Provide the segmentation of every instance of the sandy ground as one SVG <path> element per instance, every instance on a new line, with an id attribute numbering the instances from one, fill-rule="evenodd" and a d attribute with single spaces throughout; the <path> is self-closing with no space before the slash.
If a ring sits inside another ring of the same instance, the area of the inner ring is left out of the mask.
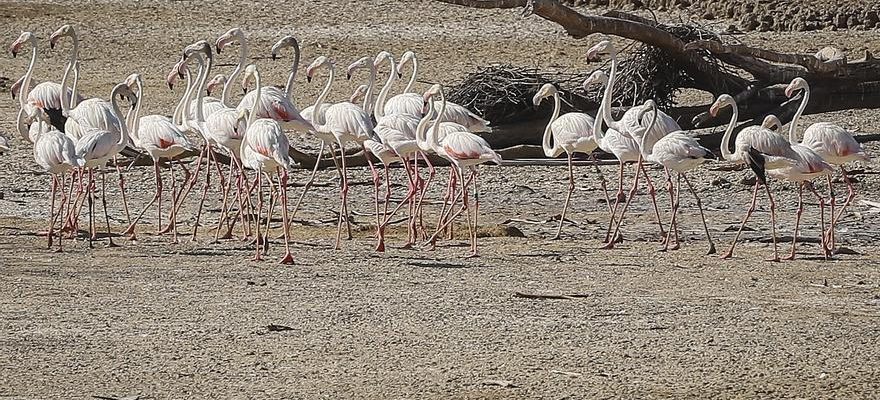
<path id="1" fill-rule="evenodd" d="M 16 138 L 0 169 L 0 399 L 140 396 L 144 398 L 664 398 L 668 397 L 869 398 L 879 393 L 880 291 L 878 213 L 857 201 L 875 198 L 879 185 L 876 164 L 854 166 L 860 196 L 840 223 L 838 238 L 847 252 L 828 262 L 819 257 L 817 203 L 809 199 L 799 261 L 778 263 L 760 261 L 770 255 L 768 208 L 762 204 L 735 259 L 726 262 L 704 255 L 707 244 L 691 197 L 683 195 L 681 225 L 686 242 L 680 251 L 661 253 L 647 198 L 640 194 L 622 234 L 627 241 L 611 251 L 598 250 L 608 217 L 604 198 L 593 168 L 577 167 L 578 184 L 563 241 L 550 241 L 566 187 L 564 167 L 485 167 L 481 176 L 481 221 L 480 258 L 467 260 L 464 240 L 443 241 L 435 252 L 401 249 L 400 228 L 395 228 L 385 256 L 372 252 L 369 175 L 365 169 L 352 170 L 355 239 L 331 251 L 337 179 L 327 170 L 298 218 L 309 222 L 294 229 L 296 266 L 279 266 L 280 241 L 273 241 L 268 262 L 250 263 L 252 248 L 236 239 L 208 245 L 210 230 L 218 216 L 219 194 L 213 191 L 198 241 L 171 245 L 169 238 L 153 236 L 155 216 L 148 212 L 137 244 L 118 236 L 121 247 L 89 249 L 85 241 L 68 242 L 66 254 L 45 251 L 44 220 L 48 206 L 47 176 L 38 172 L 28 145 Z M 22 29 L 32 29 L 42 38 L 37 78 L 59 80 L 66 50 L 49 51 L 45 38 L 61 23 L 75 23 L 83 39 L 82 92 L 106 96 L 113 83 L 138 70 L 147 80 L 144 111 L 168 114 L 180 91 L 170 92 L 161 82 L 183 45 L 202 38 L 213 39 L 230 27 L 242 26 L 251 36 L 253 56 L 265 57 L 269 44 L 286 32 L 301 38 L 305 63 L 320 54 L 332 55 L 341 65 L 381 49 L 419 52 L 424 81 L 452 82 L 481 64 L 504 62 L 548 68 L 580 68 L 583 51 L 599 37 L 575 42 L 554 26 L 536 18 L 518 19 L 518 10 L 473 12 L 428 1 L 368 1 L 353 6 L 331 1 L 266 6 L 251 2 L 216 1 L 206 8 L 191 2 L 94 2 L 0 2 L 1 34 L 10 43 Z M 714 163 L 691 177 L 705 201 L 712 236 L 723 251 L 751 196 L 746 171 L 726 171 Z M 878 37 L 864 32 L 816 32 L 805 34 L 751 34 L 743 40 L 771 48 L 810 51 L 833 43 L 857 55 L 862 48 L 880 49 Z M 876 111 L 855 110 L 807 117 L 805 123 L 830 119 L 859 132 L 877 132 Z M 136 168 L 126 174 L 132 209 L 140 209 L 153 193 L 151 171 Z M 781 238 L 792 236 L 796 191 L 791 184 L 777 183 Z M 114 178 L 110 178 L 110 211 L 115 233 L 124 228 L 125 219 Z M 0 102 L 0 128 L 10 137 L 17 105 L 5 93 Z M 270 81 L 282 83 L 289 56 L 280 61 L 257 59 Z M 25 71 L 26 58 L 0 58 L 2 74 L 13 79 Z M 299 82 L 297 99 L 304 104 L 314 98 L 321 84 Z M 182 235 L 192 232 L 192 209 L 183 211 Z M 569 294 L 565 299 L 531 299 L 516 294 Z M 354 83 L 341 82 L 331 97 L 344 99 Z M 499 226 L 516 227 L 525 238 L 498 235 Z M 614 191 L 616 166 L 602 167 Z M 669 199 L 660 190 L 660 205 L 668 219 Z M 302 148 L 315 147 L 313 139 L 296 139 Z M 291 180 L 301 184 L 306 172 L 295 172 Z M 223 53 L 219 62 L 231 64 L 233 55 Z M 651 170 L 661 186 L 660 170 Z M 391 172 L 401 183 L 401 170 Z M 439 199 L 439 185 L 430 194 Z"/>

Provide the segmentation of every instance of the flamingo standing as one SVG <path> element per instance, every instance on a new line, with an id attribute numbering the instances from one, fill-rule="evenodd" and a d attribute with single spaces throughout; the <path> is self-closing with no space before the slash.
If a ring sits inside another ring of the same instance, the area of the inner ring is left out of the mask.
<path id="1" fill-rule="evenodd" d="M 803 187 L 807 186 L 819 201 L 822 236 L 820 242 L 827 257 L 828 253 L 825 242 L 825 234 L 824 211 L 825 200 L 816 190 L 812 183 L 814 179 L 823 175 L 829 175 L 833 172 L 833 168 L 811 149 L 796 142 L 793 123 L 788 133 L 792 149 L 799 155 L 799 161 L 792 166 L 769 171 L 773 176 L 793 182 L 798 185 L 798 210 L 796 214 L 796 221 L 792 241 L 792 248 L 789 256 L 783 258 L 787 260 L 793 260 L 796 255 L 796 247 L 799 227 L 804 208 L 803 203 Z M 783 125 L 776 115 L 766 115 L 761 127 L 776 131 Z"/>
<path id="2" fill-rule="evenodd" d="M 738 109 L 734 99 L 730 95 L 722 94 L 716 100 L 710 108 L 710 114 L 715 117 L 721 109 L 730 106 L 732 110 L 731 120 L 722 138 L 721 152 L 724 159 L 740 164 L 747 164 L 756 172 L 756 180 L 753 192 L 752 202 L 729 249 L 721 258 L 726 259 L 732 257 L 733 251 L 740 235 L 746 223 L 755 209 L 759 186 L 764 185 L 770 205 L 772 236 L 774 251 L 774 257 L 771 261 L 779 261 L 776 237 L 776 206 L 763 171 L 794 166 L 799 158 L 786 139 L 772 131 L 764 128 L 754 126 L 746 127 L 738 133 L 735 143 L 734 152 L 729 151 L 730 138 L 737 122 L 738 116 Z"/>
<path id="3" fill-rule="evenodd" d="M 136 238 L 135 226 L 150 206 L 157 202 L 157 232 L 161 232 L 162 215 L 161 210 L 163 185 L 159 163 L 161 159 L 172 159 L 187 151 L 194 151 L 194 146 L 185 135 L 182 129 L 170 118 L 159 115 L 150 115 L 139 117 L 141 105 L 144 101 L 143 83 L 139 74 L 132 74 L 125 80 L 129 88 L 136 87 L 136 95 L 140 98 L 133 110 L 132 123 L 129 127 L 132 133 L 134 145 L 145 151 L 153 160 L 156 186 L 156 193 L 150 201 L 136 217 L 132 222 L 126 232 L 131 234 L 132 239 Z M 176 179 L 174 175 L 174 164 L 170 163 L 172 186 L 172 200 L 171 225 L 176 227 L 176 218 L 173 207 L 176 202 Z M 176 242 L 176 228 L 171 228 Z"/>
<path id="4" fill-rule="evenodd" d="M 646 161 L 658 164 L 668 169 L 676 172 L 679 177 L 672 203 L 672 214 L 666 239 L 662 251 L 668 250 L 672 239 L 672 234 L 675 233 L 675 244 L 671 249 L 677 249 L 679 245 L 676 217 L 679 210 L 681 181 L 685 182 L 696 201 L 709 245 L 708 254 L 714 254 L 716 250 L 707 225 L 700 197 L 687 177 L 686 172 L 697 167 L 706 161 L 707 157 L 715 158 L 710 150 L 700 145 L 696 139 L 683 131 L 675 131 L 667 134 L 655 142 L 649 154 L 645 143 L 650 135 L 644 133 L 636 136 L 641 136 L 640 152 Z M 650 123 L 642 129 L 650 131 L 657 122 L 658 110 L 653 100 L 647 100 L 641 109 L 638 117 L 641 121 L 645 113 L 651 112 Z M 671 178 L 669 178 L 670 190 L 671 191 Z"/>
<path id="5" fill-rule="evenodd" d="M 286 252 L 280 263 L 285 264 L 293 264 L 293 258 L 290 248 L 290 237 L 287 207 L 287 190 L 288 170 L 292 168 L 293 162 L 289 156 L 289 141 L 281 126 L 277 121 L 267 118 L 257 118 L 258 108 L 257 103 L 253 103 L 250 111 L 242 110 L 241 116 L 247 115 L 247 128 L 241 143 L 241 155 L 244 160 L 245 165 L 257 169 L 255 181 L 258 188 L 257 242 L 255 260 L 261 260 L 260 251 L 261 247 L 259 221 L 263 202 L 262 195 L 261 175 L 266 171 L 276 170 L 279 179 L 278 187 L 282 200 L 282 211 L 285 247 Z M 252 64 L 246 67 L 242 84 L 245 88 L 252 78 L 255 82 L 256 98 L 260 98 L 261 84 L 260 74 L 256 66 Z M 272 207 L 267 212 L 267 224 L 271 221 Z M 268 243 L 268 228 L 267 236 L 262 243 Z"/>
<path id="6" fill-rule="evenodd" d="M 458 172 L 458 177 L 462 183 L 462 206 L 444 225 L 450 224 L 461 213 L 467 211 L 467 223 L 470 231 L 471 247 L 471 257 L 477 257 L 477 223 L 479 208 L 478 165 L 488 162 L 493 162 L 500 165 L 502 161 L 501 157 L 495 152 L 483 138 L 465 130 L 460 131 L 448 132 L 442 141 L 438 140 L 439 132 L 446 105 L 445 96 L 441 85 L 435 84 L 428 92 L 429 96 L 439 95 L 441 105 L 438 113 L 438 117 L 426 139 L 437 152 L 441 156 L 449 160 Z M 470 217 L 470 210 L 468 206 L 468 185 L 470 180 L 474 182 L 475 198 L 473 221 Z M 465 182 L 464 173 L 465 167 L 471 171 L 469 180 Z M 431 243 L 445 226 L 439 226 L 431 239 Z"/>
<path id="7" fill-rule="evenodd" d="M 819 122 L 811 125 L 805 130 L 801 144 L 813 150 L 829 164 L 838 166 L 848 187 L 848 195 L 838 214 L 834 211 L 836 202 L 829 173 L 827 177 L 830 192 L 831 218 L 826 241 L 826 254 L 833 252 L 835 225 L 855 196 L 855 191 L 844 165 L 853 161 L 859 161 L 868 162 L 870 158 L 850 132 L 835 124 L 828 122 Z M 796 138 L 792 132 L 809 99 L 810 90 L 807 81 L 799 77 L 792 80 L 785 92 L 788 97 L 792 96 L 799 90 L 803 90 L 803 95 L 800 106 L 791 123 L 790 140 L 796 144 Z"/>
<path id="8" fill-rule="evenodd" d="M 618 64 L 616 47 L 609 40 L 603 40 L 587 51 L 587 60 L 595 60 L 602 56 L 611 56 L 611 69 L 603 96 L 608 99 L 602 108 L 603 119 L 609 128 L 634 139 L 637 143 L 642 143 L 640 135 L 646 134 L 649 136 L 644 142 L 649 153 L 654 143 L 669 132 L 681 131 L 680 126 L 666 113 L 658 112 L 658 120 L 654 128 L 649 131 L 640 128 L 645 125 L 648 121 L 638 119 L 642 106 L 632 107 L 626 111 L 620 121 L 615 121 L 611 113 L 611 99 L 616 78 Z M 638 186 L 639 172 L 645 177 L 649 194 L 651 198 L 661 237 L 665 238 L 666 234 L 661 220 L 655 196 L 656 190 L 644 166 L 640 155 L 636 163 L 636 171 L 629 197 L 632 198 Z M 617 238 L 616 234 L 606 236 L 606 244 L 603 248 L 613 248 Z M 618 231 L 628 207 L 625 203 L 614 231 Z M 612 212 L 616 213 L 621 199 L 619 195 Z M 670 172 L 666 171 L 667 177 Z"/>
<path id="9" fill-rule="evenodd" d="M 370 139 L 373 128 L 369 113 L 361 107 L 350 102 L 341 102 L 332 105 L 325 110 L 323 114 L 319 112 L 315 114 L 314 129 L 319 138 L 329 138 L 331 134 L 336 144 L 340 147 L 341 163 L 341 186 L 340 195 L 341 199 L 338 219 L 336 239 L 334 249 L 339 249 L 343 220 L 347 214 L 347 199 L 348 187 L 347 172 L 345 160 L 344 143 L 354 142 L 361 146 L 365 140 Z M 317 99 L 314 105 L 313 110 L 322 110 L 322 106 L 334 78 L 334 66 L 329 60 L 322 56 L 310 65 L 307 75 L 309 78 L 316 67 L 326 65 L 330 71 L 325 89 Z M 372 87 L 372 72 L 369 86 Z M 372 97 L 368 93 L 367 101 Z"/>
<path id="10" fill-rule="evenodd" d="M 557 229 L 553 239 L 559 239 L 567 210 L 575 186 L 573 168 L 573 153 L 578 152 L 590 155 L 598 146 L 592 134 L 595 119 L 587 114 L 578 112 L 569 112 L 560 116 L 561 102 L 558 91 L 554 85 L 548 83 L 542 86 L 533 97 L 533 103 L 537 108 L 544 98 L 553 96 L 554 104 L 552 115 L 544 131 L 542 139 L 542 147 L 546 157 L 556 158 L 564 152 L 567 157 L 569 177 L 568 189 Z"/>
<path id="11" fill-rule="evenodd" d="M 137 97 L 130 89 L 126 83 L 118 83 L 111 92 L 110 101 L 114 116 L 120 123 L 121 130 L 118 134 L 110 131 L 94 128 L 77 140 L 75 145 L 77 156 L 85 160 L 84 168 L 89 168 L 88 197 L 90 212 L 90 234 L 89 245 L 96 237 L 96 229 L 94 229 L 94 212 L 93 199 L 95 188 L 94 169 L 98 168 L 102 176 L 102 201 L 107 229 L 109 246 L 114 246 L 110 230 L 109 217 L 106 206 L 106 175 L 103 168 L 109 160 L 114 158 L 130 141 L 128 129 L 117 102 L 117 97 L 127 97 L 131 102 L 133 107 L 137 102 Z"/>
<path id="12" fill-rule="evenodd" d="M 408 82 L 402 93 L 395 95 L 388 99 L 383 108 L 385 114 L 409 114 L 420 118 L 423 114 L 423 96 L 417 93 L 411 92 L 413 86 L 417 78 L 418 70 L 418 62 L 415 53 L 411 51 L 406 51 L 401 57 L 397 66 L 399 78 L 401 75 L 400 70 L 410 63 L 412 63 L 412 72 Z"/>

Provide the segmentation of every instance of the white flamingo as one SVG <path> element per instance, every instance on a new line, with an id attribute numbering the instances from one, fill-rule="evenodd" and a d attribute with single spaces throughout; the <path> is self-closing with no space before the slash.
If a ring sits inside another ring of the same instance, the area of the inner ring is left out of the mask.
<path id="1" fill-rule="evenodd" d="M 710 108 L 710 114 L 715 117 L 724 107 L 732 107 L 732 117 L 722 139 L 721 152 L 724 159 L 739 164 L 747 164 L 755 171 L 756 177 L 752 202 L 729 249 L 721 258 L 730 258 L 740 235 L 746 223 L 755 209 L 759 187 L 763 184 L 767 193 L 770 206 L 772 236 L 774 251 L 773 261 L 779 260 L 776 238 L 776 207 L 763 171 L 794 166 L 799 158 L 785 138 L 765 128 L 754 126 L 746 127 L 739 132 L 735 141 L 734 152 L 730 151 L 730 138 L 738 119 L 738 109 L 734 100 L 730 95 L 722 94 L 716 100 Z"/>
<path id="2" fill-rule="evenodd" d="M 829 250 L 825 247 L 824 198 L 817 192 L 812 183 L 815 178 L 833 173 L 833 167 L 827 163 L 816 153 L 808 147 L 797 143 L 793 127 L 789 131 L 789 139 L 793 150 L 798 154 L 799 158 L 793 166 L 768 171 L 775 177 L 794 182 L 798 187 L 798 210 L 796 214 L 796 221 L 792 241 L 792 248 L 789 256 L 783 258 L 792 261 L 796 255 L 796 246 L 800 222 L 803 212 L 803 187 L 807 186 L 819 201 L 822 236 L 821 241 L 826 257 Z M 761 126 L 771 130 L 777 131 L 781 128 L 782 122 L 773 114 L 766 116 Z"/>
<path id="3" fill-rule="evenodd" d="M 546 157 L 556 158 L 564 152 L 567 158 L 569 177 L 568 189 L 557 229 L 553 239 L 559 239 L 566 214 L 575 185 L 573 169 L 573 153 L 577 152 L 590 155 L 597 146 L 592 133 L 595 119 L 587 114 L 578 112 L 569 112 L 560 116 L 561 102 L 558 91 L 554 85 L 548 83 L 542 86 L 533 97 L 533 103 L 537 108 L 544 98 L 552 96 L 554 101 L 554 108 L 550 119 L 544 131 L 542 139 L 542 147 Z"/>
<path id="4" fill-rule="evenodd" d="M 137 104 L 137 98 L 126 83 L 118 83 L 111 92 L 110 102 L 115 118 L 120 121 L 121 130 L 118 134 L 107 130 L 94 128 L 77 140 L 75 145 L 77 156 L 85 160 L 84 167 L 89 169 L 88 194 L 90 213 L 90 247 L 97 234 L 94 228 L 94 212 L 93 199 L 95 187 L 94 174 L 94 169 L 98 168 L 102 176 L 102 200 L 107 228 L 108 246 L 115 246 L 110 232 L 109 217 L 106 207 L 106 177 L 103 168 L 109 160 L 114 158 L 130 141 L 129 133 L 123 116 L 117 102 L 117 97 L 126 97 L 130 99 L 133 106 Z"/>
<path id="5" fill-rule="evenodd" d="M 658 120 L 653 129 L 649 131 L 640 128 L 646 126 L 648 122 L 646 117 L 642 120 L 638 120 L 642 106 L 632 107 L 626 111 L 620 121 L 614 120 L 611 111 L 613 88 L 616 81 L 618 64 L 616 47 L 609 40 L 603 40 L 587 51 L 587 60 L 595 60 L 602 56 L 611 56 L 611 69 L 603 97 L 608 98 L 601 110 L 604 122 L 610 128 L 624 135 L 632 137 L 637 143 L 642 143 L 641 136 L 647 133 L 648 137 L 644 142 L 649 153 L 655 142 L 668 133 L 681 130 L 680 126 L 672 118 L 662 111 L 658 112 Z M 639 172 L 645 177 L 661 236 L 666 236 L 656 201 L 656 190 L 648 174 L 643 165 L 643 161 L 640 156 L 636 163 L 636 171 L 631 192 L 630 199 L 638 186 Z M 603 248 L 613 248 L 617 237 L 609 235 Z M 618 227 L 622 224 L 627 208 L 625 204 L 617 223 Z M 620 195 L 613 209 L 615 213 L 619 205 Z"/>
<path id="6" fill-rule="evenodd" d="M 406 51 L 401 57 L 397 66 L 399 78 L 401 75 L 400 69 L 412 62 L 412 72 L 408 82 L 402 93 L 395 95 L 388 99 L 383 108 L 385 114 L 409 114 L 420 118 L 423 114 L 423 95 L 411 91 L 416 81 L 418 72 L 418 62 L 415 53 L 411 51 Z"/>
<path id="7" fill-rule="evenodd" d="M 255 181 L 258 188 L 257 241 L 255 260 L 260 260 L 260 250 L 263 243 L 268 243 L 268 227 L 266 237 L 262 243 L 258 219 L 263 205 L 262 194 L 261 175 L 265 172 L 276 170 L 279 179 L 278 187 L 282 200 L 282 211 L 285 247 L 286 252 L 280 263 L 285 264 L 293 264 L 293 258 L 290 248 L 290 237 L 287 204 L 287 190 L 288 170 L 292 168 L 293 162 L 289 156 L 289 141 L 281 126 L 277 121 L 267 118 L 257 118 L 258 106 L 254 102 L 250 111 L 243 110 L 240 115 L 247 116 L 247 128 L 241 144 L 241 155 L 247 166 L 257 169 Z M 255 65 L 251 64 L 246 67 L 242 84 L 246 87 L 250 79 L 254 80 L 257 94 L 256 98 L 260 98 L 261 84 L 260 74 Z M 268 209 L 267 222 L 271 221 L 272 207 Z"/>
<path id="8" fill-rule="evenodd" d="M 458 172 L 458 177 L 462 183 L 462 207 L 443 224 L 446 225 L 451 224 L 460 213 L 467 211 L 467 223 L 469 228 L 471 241 L 471 256 L 477 256 L 477 224 L 479 207 L 478 165 L 488 162 L 493 162 L 500 165 L 502 161 L 501 157 L 494 151 L 484 139 L 468 131 L 463 131 L 448 132 L 442 141 L 438 140 L 441 120 L 446 103 L 442 85 L 436 84 L 428 91 L 430 96 L 438 95 L 441 103 L 438 113 L 441 117 L 438 117 L 426 139 L 437 152 L 441 156 L 449 160 Z M 471 221 L 468 203 L 468 184 L 473 180 L 475 193 L 474 216 Z M 464 168 L 470 169 L 471 175 L 467 182 L 464 178 Z M 445 226 L 439 226 L 431 239 L 431 243 Z"/>
<path id="9" fill-rule="evenodd" d="M 710 150 L 700 145 L 695 138 L 683 131 L 675 131 L 667 134 L 655 142 L 648 154 L 648 147 L 645 143 L 648 139 L 649 135 L 643 133 L 640 135 L 642 142 L 639 147 L 643 158 L 647 161 L 658 164 L 678 174 L 678 181 L 675 190 L 672 203 L 672 214 L 666 239 L 662 251 L 668 250 L 672 239 L 672 234 L 675 233 L 675 244 L 671 249 L 678 249 L 679 241 L 677 225 L 677 215 L 680 204 L 681 180 L 685 182 L 696 201 L 709 245 L 708 254 L 714 254 L 716 250 L 706 222 L 701 199 L 688 179 L 686 173 L 702 164 L 709 158 L 715 158 Z M 659 113 L 654 100 L 646 100 L 637 118 L 641 121 L 645 113 L 651 112 L 650 123 L 641 129 L 650 131 L 657 122 Z M 672 186 L 671 178 L 667 178 L 671 192 Z"/>
<path id="10" fill-rule="evenodd" d="M 819 122 L 811 125 L 805 130 L 801 144 L 813 150 L 829 164 L 838 166 L 848 187 L 848 195 L 839 212 L 835 214 L 836 201 L 832 186 L 831 175 L 826 175 L 830 191 L 831 213 L 830 227 L 827 235 L 826 246 L 826 253 L 832 253 L 834 245 L 834 239 L 835 225 L 855 196 L 855 191 L 844 165 L 850 162 L 857 161 L 868 162 L 870 158 L 850 132 L 836 124 L 828 122 Z M 809 99 L 810 90 L 807 81 L 799 77 L 792 80 L 786 89 L 786 96 L 791 97 L 799 90 L 803 90 L 803 96 L 797 112 L 791 123 L 791 132 L 792 132 Z M 790 133 L 790 140 L 796 144 L 796 136 Z"/>
<path id="11" fill-rule="evenodd" d="M 153 158 L 156 187 L 156 193 L 150 201 L 136 217 L 132 222 L 126 232 L 131 235 L 132 239 L 136 238 L 136 224 L 148 209 L 157 202 L 157 232 L 161 232 L 161 211 L 163 184 L 160 168 L 160 160 L 164 158 L 170 160 L 188 151 L 195 151 L 193 145 L 186 136 L 181 128 L 172 119 L 165 116 L 154 114 L 140 117 L 140 108 L 144 101 L 143 83 L 139 74 L 132 74 L 125 80 L 129 88 L 135 87 L 139 101 L 133 110 L 133 115 L 129 116 L 132 120 L 129 126 L 134 144 Z M 172 200 L 171 225 L 176 227 L 176 218 L 173 207 L 176 202 L 176 179 L 174 173 L 174 163 L 170 163 L 172 186 Z M 176 229 L 172 227 L 176 241 Z M 185 97 L 182 101 L 186 101 Z"/>

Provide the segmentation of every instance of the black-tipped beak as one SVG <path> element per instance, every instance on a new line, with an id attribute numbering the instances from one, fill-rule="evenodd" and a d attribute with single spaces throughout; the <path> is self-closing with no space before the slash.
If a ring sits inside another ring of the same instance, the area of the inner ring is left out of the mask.
<path id="1" fill-rule="evenodd" d="M 399 72 L 397 73 L 398 79 L 402 79 L 403 76 L 402 73 Z"/>
<path id="2" fill-rule="evenodd" d="M 247 94 L 248 90 L 247 88 L 242 88 L 243 92 L 243 94 Z"/>
<path id="3" fill-rule="evenodd" d="M 168 88 L 173 91 L 173 88 L 174 84 L 169 82 L 170 83 L 167 83 Z"/>
<path id="4" fill-rule="evenodd" d="M 277 60 L 277 56 L 274 52 L 273 54 L 272 52 L 271 57 L 273 61 Z"/>
<path id="5" fill-rule="evenodd" d="M 216 53 L 219 54 L 222 52 L 222 49 L 220 45 L 217 45 L 216 48 Z"/>
<path id="6" fill-rule="evenodd" d="M 351 80 L 351 76 L 353 76 L 349 73 L 347 73 L 346 78 L 347 80 Z"/>
<path id="7" fill-rule="evenodd" d="M 55 42 L 54 41 L 50 41 L 50 49 L 54 49 L 55 46 Z"/>
<path id="8" fill-rule="evenodd" d="M 207 96 L 211 96 L 211 91 L 210 89 L 206 89 L 206 94 Z"/>
<path id="9" fill-rule="evenodd" d="M 16 51 L 11 51 L 12 57 L 15 58 L 16 58 L 18 52 Z"/>
<path id="10" fill-rule="evenodd" d="M 14 101 L 16 99 L 16 95 L 15 92 L 11 91 L 10 94 L 11 92 L 11 96 Z"/>
<path id="11" fill-rule="evenodd" d="M 308 83 L 310 83 L 312 81 L 312 77 L 311 76 L 307 76 L 306 78 Z"/>
<path id="12" fill-rule="evenodd" d="M 184 73 L 183 73 L 179 71 L 178 72 L 178 78 L 180 79 L 184 79 L 185 77 Z"/>

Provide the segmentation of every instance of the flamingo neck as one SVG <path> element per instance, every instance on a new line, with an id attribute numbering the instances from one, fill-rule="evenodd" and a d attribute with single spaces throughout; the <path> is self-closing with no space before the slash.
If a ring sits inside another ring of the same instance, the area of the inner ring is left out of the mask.
<path id="1" fill-rule="evenodd" d="M 326 83 L 324 88 L 316 100 L 313 111 L 313 125 L 317 126 L 322 124 L 322 126 L 326 123 L 326 119 L 324 115 L 320 110 L 322 104 L 328 95 L 334 79 L 335 70 L 335 66 L 333 64 L 329 64 L 329 72 L 328 79 Z"/>
<path id="2" fill-rule="evenodd" d="M 36 40 L 31 42 L 32 47 L 32 51 L 31 58 L 28 68 L 24 76 L 24 79 L 21 86 L 20 94 L 19 99 L 20 105 L 23 109 L 27 102 L 27 97 L 29 93 L 31 86 L 31 80 L 37 57 Z"/>
<path id="3" fill-rule="evenodd" d="M 228 107 L 234 108 L 234 105 L 230 105 L 230 94 L 234 82 L 241 72 L 249 54 L 249 49 L 246 38 L 242 35 L 238 40 L 240 44 L 239 55 L 239 61 L 232 73 L 228 76 L 222 92 L 221 102 Z"/>
<path id="4" fill-rule="evenodd" d="M 293 88 L 295 80 L 301 57 L 301 52 L 300 47 L 298 41 L 294 40 L 293 48 L 294 54 L 294 59 L 292 67 L 287 82 L 285 86 L 285 92 L 287 99 L 292 101 L 293 93 Z"/>
<path id="5" fill-rule="evenodd" d="M 390 92 L 391 86 L 395 77 L 395 67 L 394 60 L 390 57 L 388 57 L 389 64 L 391 68 L 385 83 L 381 90 L 375 103 L 373 111 L 374 115 L 377 120 L 385 115 L 384 111 L 384 107 L 388 93 Z"/>
<path id="6" fill-rule="evenodd" d="M 418 71 L 418 64 L 417 60 L 415 56 L 413 56 L 412 59 L 413 68 L 412 70 L 412 74 L 409 80 L 407 85 L 404 89 L 402 93 L 409 93 L 413 86 L 416 80 Z"/>
<path id="7" fill-rule="evenodd" d="M 553 96 L 554 100 L 554 109 L 551 117 L 546 126 L 542 139 L 542 147 L 546 157 L 553 157 L 556 147 L 551 143 L 552 135 L 552 123 L 559 117 L 561 106 L 561 101 L 558 92 L 554 92 Z"/>
<path id="8" fill-rule="evenodd" d="M 807 106 L 810 94 L 810 90 L 809 86 L 805 86 L 802 99 L 800 104 L 790 124 L 789 133 L 789 140 L 790 144 L 797 144 L 798 142 L 796 132 L 796 126 L 798 122 L 800 117 L 805 110 L 806 106 Z"/>
<path id="9" fill-rule="evenodd" d="M 186 69 L 185 76 L 186 82 L 186 86 L 185 90 L 181 99 L 178 103 L 172 116 L 172 122 L 176 125 L 180 126 L 183 125 L 184 111 L 187 105 L 190 101 L 192 88 L 193 86 L 190 72 Z"/>
<path id="10" fill-rule="evenodd" d="M 652 115 L 647 126 L 647 127 L 641 137 L 639 145 L 640 152 L 643 159 L 648 159 L 650 154 L 647 150 L 646 141 L 649 133 L 654 127 L 657 121 L 658 111 L 657 107 L 653 105 L 652 110 Z M 638 120 L 641 120 L 641 115 L 640 113 Z"/>
<path id="11" fill-rule="evenodd" d="M 138 100 L 136 104 L 133 109 L 133 115 L 130 114 L 130 131 L 134 138 L 139 139 L 140 114 L 141 106 L 144 101 L 144 97 L 143 82 L 139 75 L 136 81 L 138 91 L 137 92 Z"/>
<path id="12" fill-rule="evenodd" d="M 722 138 L 721 149 L 722 156 L 725 160 L 732 161 L 732 155 L 729 149 L 729 145 L 731 136 L 735 126 L 738 119 L 738 108 L 735 102 L 731 103 L 732 112 L 732 116 L 727 128 Z"/>
<path id="13" fill-rule="evenodd" d="M 21 107 L 17 115 L 16 122 L 17 128 L 21 137 L 28 142 L 33 143 L 38 138 L 31 139 L 28 127 L 25 121 L 25 109 Z"/>
<path id="14" fill-rule="evenodd" d="M 444 114 L 447 105 L 444 92 L 442 87 L 439 92 L 441 103 L 440 107 L 437 114 L 438 116 L 435 120 L 431 132 L 427 139 L 429 146 L 437 150 L 440 146 L 439 139 L 439 130 L 442 118 Z"/>
<path id="15" fill-rule="evenodd" d="M 376 68 L 371 62 L 369 67 L 370 73 L 368 80 L 366 94 L 365 92 L 364 104 L 363 108 L 368 114 L 373 110 L 375 101 L 373 97 L 374 93 L 374 89 L 376 76 Z"/>
<path id="16" fill-rule="evenodd" d="M 602 128 L 602 126 L 604 119 L 600 115 L 603 111 L 604 108 L 607 101 L 607 98 L 603 95 L 600 101 L 599 109 L 597 111 L 597 116 L 594 122 L 592 132 L 594 140 L 598 143 L 602 143 L 605 137 L 605 133 Z"/>
<path id="17" fill-rule="evenodd" d="M 418 146 L 423 149 L 429 148 L 429 143 L 427 143 L 427 133 L 428 127 L 433 117 L 434 111 L 434 102 L 429 100 L 428 105 L 428 110 L 425 114 L 420 120 L 416 130 L 416 141 Z"/>
<path id="18" fill-rule="evenodd" d="M 117 98 L 121 89 L 125 84 L 118 84 L 111 92 L 110 101 L 113 113 L 120 122 L 120 136 L 117 145 L 121 147 L 126 145 L 129 140 L 129 132 L 126 120 L 119 107 Z"/>
<path id="19" fill-rule="evenodd" d="M 604 106 L 602 109 L 603 118 L 607 126 L 611 129 L 621 131 L 618 121 L 613 120 L 611 105 L 613 94 L 613 87 L 616 80 L 618 61 L 616 52 L 612 54 L 611 68 L 603 95 L 603 100 L 605 100 Z"/>
<path id="20" fill-rule="evenodd" d="M 198 83 L 196 109 L 196 117 L 198 123 L 205 123 L 204 111 L 203 108 L 205 88 L 208 76 L 211 70 L 213 59 L 212 55 L 209 51 L 206 55 L 206 61 L 202 69 L 204 70 Z"/>
<path id="21" fill-rule="evenodd" d="M 259 71 L 254 70 L 254 74 L 256 89 L 255 97 L 256 99 L 253 104 L 248 117 L 248 121 L 247 123 L 248 127 L 252 126 L 256 119 L 261 96 L 261 79 Z"/>

